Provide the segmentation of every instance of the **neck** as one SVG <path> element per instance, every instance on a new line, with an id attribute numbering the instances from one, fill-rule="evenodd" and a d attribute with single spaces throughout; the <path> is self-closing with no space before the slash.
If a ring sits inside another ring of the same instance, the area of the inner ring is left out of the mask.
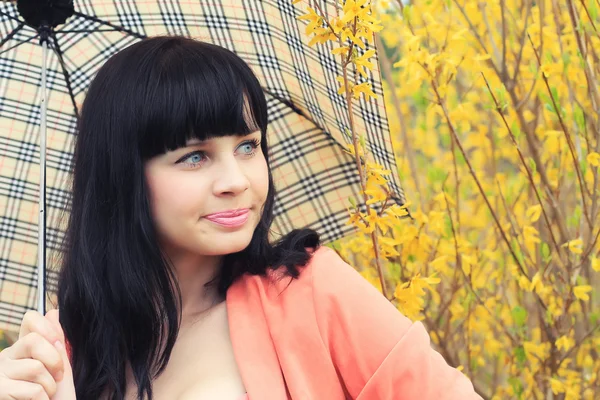
<path id="1" fill-rule="evenodd" d="M 207 283 L 213 281 L 218 275 L 221 268 L 222 256 L 210 256 L 186 253 L 180 253 L 170 256 L 181 293 L 182 306 L 181 310 L 182 316 L 182 322 L 200 315 L 220 303 L 224 300 L 223 296 L 219 295 L 216 282 L 207 286 Z"/>

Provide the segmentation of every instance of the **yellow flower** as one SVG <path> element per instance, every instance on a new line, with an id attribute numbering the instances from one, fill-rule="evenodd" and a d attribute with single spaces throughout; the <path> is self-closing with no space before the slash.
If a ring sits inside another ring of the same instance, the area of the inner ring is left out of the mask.
<path id="1" fill-rule="evenodd" d="M 335 78 L 340 84 L 340 86 L 337 93 L 339 94 L 343 94 L 346 92 L 345 87 L 345 81 L 343 77 L 341 76 L 339 76 Z M 349 82 L 349 87 L 351 87 L 351 85 Z"/>
<path id="2" fill-rule="evenodd" d="M 462 267 L 463 270 L 466 275 L 470 275 L 471 274 L 472 266 L 476 264 L 476 260 L 475 257 L 464 254 L 466 255 L 461 255 Z"/>
<path id="3" fill-rule="evenodd" d="M 575 297 L 583 301 L 587 301 L 589 300 L 589 296 L 587 293 L 592 291 L 592 287 L 589 285 L 578 285 L 580 286 L 575 286 L 573 290 Z"/>
<path id="4" fill-rule="evenodd" d="M 319 15 L 316 12 L 312 7 L 306 7 L 310 12 L 295 19 L 302 20 L 308 20 L 309 24 L 306 27 L 305 31 L 306 35 L 310 35 L 318 28 L 322 26 L 323 22 L 323 18 Z"/>
<path id="5" fill-rule="evenodd" d="M 541 214 L 542 209 L 541 205 L 537 205 L 530 207 L 527 211 L 526 216 L 530 221 L 531 223 L 536 222 L 539 218 Z"/>
<path id="6" fill-rule="evenodd" d="M 396 217 L 396 218 L 400 218 L 404 217 L 408 215 L 407 207 L 406 207 L 408 203 L 403 206 L 398 206 L 400 205 L 394 204 L 386 209 L 386 213 L 388 213 Z"/>
<path id="7" fill-rule="evenodd" d="M 539 237 L 539 233 L 537 229 L 532 226 L 527 225 L 523 227 L 523 232 L 524 240 L 527 246 L 531 246 L 536 243 L 540 243 L 541 241 Z"/>
<path id="8" fill-rule="evenodd" d="M 560 393 L 564 393 L 565 391 L 565 387 L 563 383 L 559 380 L 555 378 L 550 378 L 551 389 L 554 395 L 555 394 L 556 395 Z"/>
<path id="9" fill-rule="evenodd" d="M 342 18 L 342 22 L 346 24 L 356 17 L 361 18 L 369 11 L 369 8 L 365 8 L 361 7 L 366 3 L 366 0 L 346 0 L 346 1 L 343 7 L 344 15 Z"/>
<path id="10" fill-rule="evenodd" d="M 317 43 L 321 44 L 331 40 L 335 40 L 336 38 L 335 33 L 331 32 L 329 28 L 325 27 L 316 27 L 313 32 L 315 35 L 307 45 L 312 46 Z"/>
<path id="11" fill-rule="evenodd" d="M 352 87 L 353 95 L 354 98 L 357 99 L 360 97 L 360 93 L 363 93 L 365 96 L 367 101 L 368 101 L 370 97 L 376 98 L 377 96 L 371 89 L 371 84 L 369 83 L 363 82 L 363 83 L 356 85 Z"/>
<path id="12" fill-rule="evenodd" d="M 438 277 L 432 276 L 430 276 L 426 278 L 421 279 L 427 284 L 430 285 L 436 285 L 440 283 L 441 279 Z"/>
<path id="13" fill-rule="evenodd" d="M 582 248 L 583 244 L 583 240 L 580 238 L 569 241 L 561 246 L 564 247 L 568 247 L 568 248 L 572 253 L 576 254 L 580 254 L 583 252 Z"/>
<path id="14" fill-rule="evenodd" d="M 564 351 L 567 351 L 574 346 L 575 343 L 573 339 L 565 335 L 564 335 L 555 341 L 556 346 L 559 350 L 564 349 Z"/>
<path id="15" fill-rule="evenodd" d="M 532 341 L 524 341 L 524 347 L 526 354 L 527 358 L 532 362 L 541 360 L 544 361 L 549 354 L 549 347 L 550 347 L 548 343 L 536 343 Z"/>
<path id="16" fill-rule="evenodd" d="M 335 34 L 339 34 L 346 26 L 339 18 L 333 18 L 330 22 L 331 27 L 332 27 Z"/>
<path id="17" fill-rule="evenodd" d="M 354 143 L 348 143 L 347 145 L 346 143 L 346 148 L 349 154 L 353 156 L 353 158 L 356 154 L 356 150 L 354 145 L 352 144 Z M 358 152 L 360 157 L 364 157 L 364 153 L 363 149 L 359 144 L 358 148 Z"/>
<path id="18" fill-rule="evenodd" d="M 331 53 L 335 55 L 340 54 L 344 54 L 344 55 L 348 52 L 350 48 L 347 46 L 341 46 L 343 47 L 339 47 L 332 50 Z"/>
<path id="19" fill-rule="evenodd" d="M 535 291 L 536 287 L 538 287 L 541 289 L 543 288 L 543 284 L 541 281 L 540 273 L 538 270 L 538 273 L 537 271 L 532 279 L 531 284 L 529 290 L 531 291 Z"/>
<path id="20" fill-rule="evenodd" d="M 599 272 L 600 272 L 600 259 L 596 257 L 591 257 L 591 266 L 594 271 Z"/>
<path id="21" fill-rule="evenodd" d="M 588 164 L 596 167 L 600 166 L 600 154 L 595 152 L 590 152 L 586 157 Z"/>
<path id="22" fill-rule="evenodd" d="M 561 66 L 556 63 L 552 63 L 548 64 L 545 63 L 541 65 L 540 69 L 544 75 L 548 78 L 555 75 L 560 74 L 562 71 L 562 66 Z"/>
<path id="23" fill-rule="evenodd" d="M 341 34 L 341 38 L 344 43 L 348 38 L 354 43 L 362 49 L 364 50 L 366 46 L 365 45 L 363 41 L 362 41 L 357 37 L 352 32 L 349 28 L 346 28 L 342 30 Z"/>
<path id="24" fill-rule="evenodd" d="M 372 187 L 374 188 L 366 189 L 365 192 L 370 198 L 367 200 L 366 204 L 369 205 L 376 203 L 379 203 L 385 201 L 387 197 L 387 193 L 379 187 Z"/>
<path id="25" fill-rule="evenodd" d="M 367 60 L 370 58 L 375 54 L 375 50 L 371 48 L 371 50 L 366 51 L 363 55 L 354 59 L 354 63 L 356 66 L 359 73 L 365 78 L 369 77 L 368 76 L 365 71 L 364 68 L 372 69 L 374 68 L 374 64 Z"/>

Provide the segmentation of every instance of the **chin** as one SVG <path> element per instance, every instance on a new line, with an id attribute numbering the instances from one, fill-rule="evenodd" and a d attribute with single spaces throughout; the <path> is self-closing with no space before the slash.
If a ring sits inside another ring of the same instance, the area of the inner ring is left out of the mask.
<path id="1" fill-rule="evenodd" d="M 253 235 L 245 235 L 240 232 L 240 236 L 228 233 L 226 239 L 225 237 L 221 238 L 216 235 L 210 240 L 204 242 L 203 244 L 206 249 L 203 253 L 207 255 L 222 255 L 240 252 L 246 248 L 250 243 Z"/>

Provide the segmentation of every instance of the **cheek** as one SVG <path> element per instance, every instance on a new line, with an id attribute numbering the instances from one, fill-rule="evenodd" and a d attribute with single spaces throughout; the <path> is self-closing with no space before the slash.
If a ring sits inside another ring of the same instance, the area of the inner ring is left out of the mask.
<path id="1" fill-rule="evenodd" d="M 268 169 L 265 158 L 261 156 L 261 159 L 256 168 L 256 173 L 251 176 L 252 181 L 252 185 L 257 196 L 264 202 L 266 199 L 268 191 Z"/>
<path id="2" fill-rule="evenodd" d="M 191 212 L 199 212 L 198 205 L 198 199 L 201 198 L 197 192 L 203 191 L 197 181 L 193 184 L 184 176 L 180 174 L 173 174 L 163 173 L 161 174 L 156 174 L 149 179 L 149 184 L 151 195 L 151 201 L 152 207 L 155 217 L 159 223 L 166 223 L 175 216 L 180 215 L 185 215 Z"/>

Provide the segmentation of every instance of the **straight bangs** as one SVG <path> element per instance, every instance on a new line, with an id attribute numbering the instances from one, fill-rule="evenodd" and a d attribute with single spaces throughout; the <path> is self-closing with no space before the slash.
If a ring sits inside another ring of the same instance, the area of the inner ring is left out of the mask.
<path id="1" fill-rule="evenodd" d="M 186 146 L 188 141 L 193 138 L 203 141 L 214 137 L 231 136 L 244 136 L 259 130 L 264 140 L 268 122 L 267 106 L 260 83 L 247 64 L 237 56 L 228 50 L 207 43 L 189 40 L 184 48 L 179 41 L 166 42 L 164 50 L 157 54 L 160 59 L 151 64 L 150 76 L 155 78 L 152 89 L 148 93 L 147 100 L 138 114 L 143 119 L 138 126 L 142 127 L 139 132 L 138 144 L 143 160 Z"/>

